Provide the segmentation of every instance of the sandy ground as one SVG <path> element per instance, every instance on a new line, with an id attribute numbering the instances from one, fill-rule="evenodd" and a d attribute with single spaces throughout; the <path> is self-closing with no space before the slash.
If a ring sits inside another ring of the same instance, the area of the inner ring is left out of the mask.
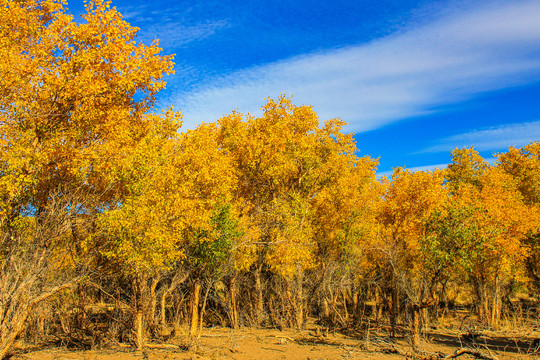
<path id="1" fill-rule="evenodd" d="M 11 360 L 127 360 L 142 359 L 146 360 L 201 359 L 223 359 L 244 360 L 267 359 L 271 360 L 294 359 L 312 360 L 357 359 L 389 360 L 406 359 L 404 355 L 380 352 L 382 348 L 398 347 L 403 351 L 412 351 L 405 338 L 400 339 L 393 345 L 388 338 L 378 337 L 373 333 L 368 342 L 365 338 L 337 334 L 321 334 L 311 330 L 298 331 L 290 330 L 282 331 L 270 329 L 266 330 L 215 328 L 205 330 L 194 346 L 187 350 L 185 337 L 172 338 L 165 344 L 149 344 L 150 348 L 142 352 L 133 350 L 126 344 L 107 350 L 75 351 L 61 348 L 38 350 L 23 349 L 21 344 Z M 428 353 L 440 352 L 446 354 L 450 354 L 463 345 L 478 349 L 484 353 L 502 360 L 533 359 L 540 359 L 540 355 L 525 354 L 532 344 L 524 339 L 488 337 L 474 344 L 464 344 L 453 335 L 433 334 L 423 339 L 422 349 Z M 461 355 L 458 359 L 475 359 L 470 355 Z"/>

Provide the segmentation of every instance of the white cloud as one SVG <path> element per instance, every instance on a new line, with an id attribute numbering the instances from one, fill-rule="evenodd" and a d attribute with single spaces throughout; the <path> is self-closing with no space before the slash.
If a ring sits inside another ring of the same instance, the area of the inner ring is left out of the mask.
<path id="1" fill-rule="evenodd" d="M 150 4 L 137 4 L 139 5 L 121 6 L 117 9 L 125 20 L 143 25 L 137 35 L 137 41 L 143 42 L 149 44 L 156 38 L 160 40 L 160 46 L 166 48 L 177 48 L 191 42 L 206 38 L 214 34 L 218 31 L 229 26 L 227 20 L 221 20 L 201 22 L 194 24 L 184 18 L 185 13 L 189 12 L 189 8 L 184 8 L 180 3 L 175 6 L 168 6 L 165 8 L 157 8 Z"/>
<path id="2" fill-rule="evenodd" d="M 145 27 L 144 32 L 139 33 L 136 40 L 149 44 L 156 38 L 160 40 L 160 46 L 166 48 L 172 48 L 179 47 L 193 41 L 201 40 L 210 36 L 229 25 L 226 20 L 222 20 L 212 22 L 202 23 L 190 26 L 186 26 L 181 23 L 176 21 L 162 22 L 156 22 L 152 25 Z"/>
<path id="3" fill-rule="evenodd" d="M 144 13 L 144 9 L 141 7 L 136 8 L 132 7 L 127 7 L 121 11 L 121 14 L 123 18 L 127 20 L 135 18 L 140 16 Z"/>
<path id="4" fill-rule="evenodd" d="M 438 144 L 421 151 L 424 152 L 443 152 L 450 151 L 456 148 L 470 147 L 473 146 L 477 151 L 500 150 L 505 149 L 509 146 L 514 146 L 521 147 L 531 142 L 540 140 L 540 121 L 515 124 L 508 124 L 495 127 L 484 128 L 461 134 L 456 135 L 439 140 Z"/>
<path id="5" fill-rule="evenodd" d="M 312 104 L 322 119 L 340 117 L 350 123 L 348 130 L 359 132 L 377 128 L 401 119 L 431 113 L 438 107 L 472 97 L 479 93 L 540 81 L 540 1 L 493 2 L 474 8 L 461 8 L 448 12 L 445 16 L 419 26 L 361 45 L 301 56 L 240 71 L 208 82 L 188 94 L 182 93 L 169 100 L 183 110 L 186 128 L 191 128 L 203 121 L 213 121 L 237 108 L 241 111 L 257 114 L 266 97 L 277 97 L 280 93 L 293 94 L 297 104 Z"/>

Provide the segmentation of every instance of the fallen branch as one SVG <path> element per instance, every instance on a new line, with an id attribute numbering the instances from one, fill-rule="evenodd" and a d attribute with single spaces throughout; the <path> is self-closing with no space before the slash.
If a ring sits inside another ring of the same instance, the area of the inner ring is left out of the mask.
<path id="1" fill-rule="evenodd" d="M 173 344 L 145 344 L 145 347 L 151 349 L 162 349 L 177 350 L 181 349 L 181 346 Z"/>
<path id="2" fill-rule="evenodd" d="M 473 356 L 477 359 L 490 360 L 497 360 L 499 359 L 495 356 L 491 356 L 493 355 L 486 354 L 478 350 L 464 348 L 456 350 L 453 354 L 451 354 L 446 356 L 441 359 L 453 359 L 458 357 L 462 355 L 468 354 Z"/>
<path id="3" fill-rule="evenodd" d="M 389 354 L 398 354 L 408 359 L 423 360 L 441 360 L 454 359 L 460 356 L 465 355 L 471 355 L 475 357 L 475 359 L 488 360 L 497 360 L 499 359 L 495 356 L 481 352 L 482 351 L 466 348 L 462 348 L 457 350 L 453 353 L 448 355 L 441 353 L 427 354 L 423 354 L 419 352 L 410 351 L 406 351 L 396 346 L 388 348 L 379 348 L 374 351 Z"/>
<path id="4" fill-rule="evenodd" d="M 274 337 L 282 339 L 286 339 L 292 342 L 294 342 L 296 341 L 292 338 L 288 336 L 277 335 Z"/>
<path id="5" fill-rule="evenodd" d="M 265 347 L 261 347 L 261 349 L 268 350 L 283 352 L 285 352 L 285 350 L 272 348 Z"/>

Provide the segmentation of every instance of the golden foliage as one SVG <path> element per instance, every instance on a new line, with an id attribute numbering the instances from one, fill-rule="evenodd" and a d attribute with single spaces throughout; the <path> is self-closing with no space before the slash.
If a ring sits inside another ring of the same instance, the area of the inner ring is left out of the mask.
<path id="1" fill-rule="evenodd" d="M 87 3 L 83 23 L 76 23 L 67 11 L 63 2 L 58 0 L 30 1 L 2 0 L 0 4 L 0 130 L 0 155 L 2 159 L 2 195 L 8 204 L 18 196 L 31 196 L 36 207 L 47 204 L 49 190 L 60 184 L 89 185 L 99 191 L 104 192 L 101 174 L 106 171 L 111 156 L 105 156 L 108 148 L 115 148 L 138 139 L 145 133 L 147 125 L 142 114 L 152 108 L 157 92 L 164 87 L 163 74 L 172 72 L 172 57 L 160 55 L 161 49 L 155 44 L 148 46 L 135 42 L 137 29 L 126 23 L 110 3 L 99 0 Z"/>

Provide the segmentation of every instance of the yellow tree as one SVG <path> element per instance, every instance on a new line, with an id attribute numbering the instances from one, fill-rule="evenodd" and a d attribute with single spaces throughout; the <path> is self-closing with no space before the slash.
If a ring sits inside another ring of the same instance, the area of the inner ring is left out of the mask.
<path id="1" fill-rule="evenodd" d="M 432 214 L 442 209 L 447 196 L 447 191 L 444 185 L 444 176 L 441 170 L 411 172 L 402 168 L 396 168 L 384 194 L 384 201 L 378 216 L 380 227 L 376 246 L 378 257 L 385 275 L 391 298 L 390 307 L 391 324 L 394 331 L 395 321 L 399 311 L 399 298 L 401 293 L 405 295 L 412 314 L 412 322 L 411 326 L 413 346 L 417 347 L 419 343 L 420 325 L 419 310 L 435 304 L 435 286 L 449 264 L 442 261 L 433 261 L 433 253 L 429 245 L 424 240 L 427 235 L 426 223 Z"/>
<path id="2" fill-rule="evenodd" d="M 19 289 L 30 282 L 32 290 L 17 297 L 18 318 L 24 320 L 33 305 L 46 294 L 53 294 L 77 277 L 73 270 L 78 266 L 45 269 L 42 265 L 53 257 L 62 264 L 61 253 L 67 258 L 87 237 L 83 231 L 76 231 L 76 224 L 83 220 L 91 222 L 96 212 L 108 203 L 119 199 L 121 184 L 112 187 L 103 174 L 123 146 L 132 146 L 148 130 L 148 123 L 143 114 L 153 106 L 156 93 L 164 87 L 163 75 L 172 71 L 172 58 L 160 55 L 161 49 L 155 44 L 147 46 L 135 42 L 136 30 L 124 21 L 119 13 L 106 2 L 98 0 L 87 4 L 83 22 L 77 23 L 68 12 L 62 0 L 0 0 L 0 164 L 0 221 L 3 239 L 19 239 L 16 245 L 23 248 L 4 251 L 2 258 L 2 280 L 19 279 L 9 285 L 11 289 Z M 34 229 L 43 229 L 51 224 L 60 227 L 53 231 L 71 242 L 56 242 L 57 236 L 35 236 L 33 242 L 24 242 L 19 227 L 23 223 Z M 21 327 L 10 326 L 10 316 L 2 318 L 0 353 L 2 358 Z M 59 219 L 66 214 L 72 226 L 69 232 L 62 221 L 49 221 L 55 214 Z M 25 266 L 17 276 L 12 276 L 23 259 Z M 24 246 L 32 246 L 30 253 L 42 255 L 29 258 Z M 46 270 L 50 276 L 37 276 Z"/>
<path id="3" fill-rule="evenodd" d="M 517 183 L 519 191 L 523 194 L 525 202 L 530 205 L 540 204 L 540 141 L 535 141 L 521 148 L 514 147 L 510 147 L 507 152 L 503 153 L 497 154 L 498 165 L 507 173 L 513 176 Z"/>
<path id="4" fill-rule="evenodd" d="M 534 215 L 528 212 L 521 195 L 511 177 L 503 172 L 501 168 L 488 165 L 473 148 L 453 150 L 453 162 L 448 169 L 448 177 L 452 195 L 450 207 L 459 219 L 458 223 L 453 224 L 460 227 L 459 236 L 455 236 L 456 246 L 460 252 L 459 262 L 472 284 L 475 291 L 480 319 L 497 328 L 500 319 L 502 290 L 518 273 L 521 267 L 525 249 L 522 245 L 522 241 L 534 222 Z"/>
<path id="5" fill-rule="evenodd" d="M 332 320 L 336 319 L 337 315 L 334 310 L 339 307 L 336 303 L 338 296 L 341 292 L 344 315 L 340 317 L 346 324 L 349 319 L 347 309 L 347 300 L 351 300 L 354 305 L 354 311 L 359 310 L 358 298 L 362 290 L 368 291 L 364 287 L 366 278 L 374 274 L 374 268 L 370 260 L 371 250 L 377 231 L 377 223 L 376 216 L 382 200 L 383 185 L 376 177 L 377 160 L 373 159 L 368 156 L 356 159 L 337 156 L 333 164 L 336 171 L 336 178 L 324 186 L 317 194 L 312 202 L 314 209 L 313 221 L 314 225 L 314 238 L 316 245 L 317 266 L 313 272 L 315 276 L 314 282 L 316 287 L 310 291 L 320 294 L 324 316 Z"/>
<path id="6" fill-rule="evenodd" d="M 100 173 L 103 169 L 103 155 L 107 148 L 131 143 L 143 134 L 146 126 L 142 114 L 152 107 L 157 92 L 164 87 L 163 74 L 172 72 L 172 58 L 160 56 L 161 49 L 157 45 L 147 46 L 135 42 L 136 30 L 124 21 L 119 13 L 107 3 L 102 1 L 88 2 L 83 23 L 76 23 L 60 1 L 20 1 L 2 0 L 0 21 L 1 41 L 0 51 L 1 105 L 1 129 L 3 136 L 0 150 L 10 177 L 32 178 L 32 194 L 34 206 L 38 207 L 47 202 L 49 190 L 57 183 L 88 184 L 90 188 L 99 185 Z"/>
<path id="7" fill-rule="evenodd" d="M 536 223 L 531 224 L 531 231 L 527 236 L 525 243 L 527 247 L 526 264 L 529 277 L 531 278 L 536 289 L 540 289 L 540 142 L 536 141 L 521 148 L 510 147 L 507 152 L 501 153 L 497 155 L 498 165 L 505 173 L 511 175 L 516 183 L 517 188 L 522 195 L 530 214 L 536 214 L 533 219 L 537 219 Z"/>
<path id="8" fill-rule="evenodd" d="M 154 313 L 151 304 L 155 303 L 155 291 L 162 274 L 176 262 L 184 261 L 190 254 L 185 252 L 193 241 L 211 241 L 212 227 L 212 217 L 217 206 L 230 202 L 234 178 L 229 158 L 217 145 L 215 125 L 202 125 L 198 128 L 179 135 L 174 121 L 178 114 L 168 111 L 161 118 L 152 114 L 154 126 L 149 134 L 139 142 L 138 146 L 118 164 L 116 176 L 126 182 L 127 192 L 120 203 L 100 215 L 100 227 L 107 233 L 108 247 L 104 252 L 105 256 L 119 264 L 124 273 L 131 279 L 133 287 L 133 325 L 136 336 L 135 342 L 138 348 L 143 348 L 145 339 L 145 314 Z M 193 237 L 194 231 L 207 233 L 204 239 Z"/>
<path id="9" fill-rule="evenodd" d="M 256 253 L 252 264 L 256 291 L 255 311 L 257 320 L 261 322 L 264 309 L 263 288 L 261 276 L 264 270 L 281 276 L 289 281 L 295 279 L 296 299 L 295 303 L 296 325 L 301 327 L 304 315 L 302 290 L 303 271 L 314 266 L 313 217 L 313 200 L 322 189 L 339 177 L 339 167 L 335 163 L 349 162 L 351 167 L 356 160 L 354 143 L 351 135 L 345 135 L 340 131 L 344 123 L 337 119 L 327 121 L 321 129 L 316 112 L 309 106 L 294 106 L 289 99 L 282 96 L 277 101 L 271 99 L 262 107 L 263 115 L 257 118 L 234 113 L 219 120 L 221 135 L 221 144 L 232 156 L 238 176 L 236 197 L 243 208 L 243 212 L 259 235 Z"/>

